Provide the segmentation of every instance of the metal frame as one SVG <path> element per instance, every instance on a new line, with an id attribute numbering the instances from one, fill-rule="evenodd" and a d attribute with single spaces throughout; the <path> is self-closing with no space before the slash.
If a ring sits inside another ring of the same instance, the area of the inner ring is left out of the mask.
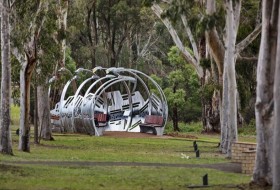
<path id="1" fill-rule="evenodd" d="M 60 100 L 56 105 L 56 109 L 51 110 L 51 114 L 59 115 L 59 122 L 52 121 L 53 125 L 57 125 L 64 130 L 63 131 L 87 133 L 91 135 L 102 136 L 104 131 L 117 131 L 140 132 L 139 124 L 143 122 L 146 115 L 159 115 L 163 117 L 163 131 L 167 122 L 168 112 L 168 108 L 166 98 L 160 86 L 149 76 L 144 73 L 134 69 L 118 68 L 108 68 L 96 67 L 91 71 L 86 69 L 80 68 L 76 71 L 76 74 L 84 71 L 90 73 L 92 76 L 88 78 L 81 83 L 73 96 L 66 97 L 66 93 L 71 83 L 77 79 L 77 75 L 68 80 L 63 89 Z M 94 120 L 96 113 L 101 113 L 109 117 L 104 127 L 97 127 Z M 160 97 L 153 93 L 151 91 L 145 82 L 145 80 L 151 81 L 160 96 Z M 142 85 L 147 99 L 144 99 L 141 93 L 136 89 L 140 86 L 138 84 Z M 104 75 L 98 76 L 94 74 L 98 70 L 105 70 Z M 124 87 L 124 91 L 116 90 L 109 90 L 120 85 Z M 81 94 L 81 90 L 85 88 L 86 84 L 90 84 L 84 95 Z M 67 102 L 67 108 L 63 108 Z M 130 83 L 134 86 L 129 86 Z M 50 80 L 53 81 L 54 77 Z"/>

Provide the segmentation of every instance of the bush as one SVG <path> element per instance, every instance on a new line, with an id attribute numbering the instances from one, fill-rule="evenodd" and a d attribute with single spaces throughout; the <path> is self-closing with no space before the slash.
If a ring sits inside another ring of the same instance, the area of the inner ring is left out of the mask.
<path id="1" fill-rule="evenodd" d="M 20 117 L 20 108 L 19 106 L 11 105 L 11 124 L 14 125 L 19 125 L 20 121 L 19 123 Z"/>
<path id="2" fill-rule="evenodd" d="M 238 129 L 238 133 L 241 135 L 256 135 L 256 128 L 255 119 L 250 119 L 252 120 L 248 123 L 250 124 L 244 124 L 243 127 Z"/>
<path id="3" fill-rule="evenodd" d="M 193 122 L 189 123 L 179 122 L 179 126 L 180 132 L 185 133 L 190 133 L 188 132 L 197 133 L 201 133 L 201 132 L 203 129 L 202 123 L 200 122 Z M 165 129 L 165 133 L 170 133 L 174 132 L 173 129 L 173 125 L 172 121 L 168 121 L 168 122 Z"/>

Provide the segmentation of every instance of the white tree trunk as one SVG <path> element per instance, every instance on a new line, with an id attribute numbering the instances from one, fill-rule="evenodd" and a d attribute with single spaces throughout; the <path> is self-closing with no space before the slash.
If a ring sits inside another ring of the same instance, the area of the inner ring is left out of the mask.
<path id="1" fill-rule="evenodd" d="M 11 132 L 10 127 L 10 109 L 11 87 L 11 74 L 10 51 L 10 29 L 9 14 L 10 10 L 9 5 L 9 1 L 7 0 L 1 0 L 0 2 L 1 20 L 1 59 L 2 67 L 1 90 L 1 100 L 0 107 L 1 105 L 0 116 L 0 152 L 6 154 L 13 155 L 12 146 Z"/>
<path id="2" fill-rule="evenodd" d="M 275 62 L 277 42 L 277 23 L 278 14 L 279 2 L 274 1 L 277 6 L 276 8 L 272 1 L 264 0 L 263 3 L 262 16 L 263 14 L 262 23 L 262 27 L 261 42 L 258 62 L 257 77 L 257 84 L 256 105 L 255 109 L 256 115 L 257 141 L 257 145 L 256 162 L 253 175 L 253 182 L 262 185 L 272 184 L 272 154 L 274 122 L 273 109 L 273 90 L 275 71 Z"/>
<path id="3" fill-rule="evenodd" d="M 235 10 L 233 8 L 233 4 L 231 0 L 227 0 L 226 3 L 226 41 L 225 45 L 226 47 L 224 63 L 226 65 L 224 66 L 227 71 L 228 81 L 228 93 L 223 93 L 224 95 L 228 95 L 228 111 L 223 113 L 227 113 L 228 118 L 228 122 L 227 124 L 228 128 L 227 133 L 228 131 L 228 138 L 227 157 L 231 158 L 231 146 L 233 142 L 237 141 L 237 104 L 236 100 L 237 96 L 236 97 L 237 88 L 236 84 L 235 63 L 235 53 L 236 33 L 237 29 L 239 20 L 235 20 L 235 17 L 238 18 L 240 17 L 236 15 L 240 15 L 240 12 L 240 9 L 235 11 L 239 12 L 234 16 Z M 237 4 L 242 2 L 235 1 L 236 5 Z M 223 99 L 225 98 L 227 97 L 223 97 Z"/>
<path id="4" fill-rule="evenodd" d="M 24 45 L 24 52 L 19 53 L 18 49 L 14 48 L 13 52 L 21 64 L 20 77 L 20 89 L 21 95 L 20 106 L 21 104 L 20 111 L 20 123 L 19 146 L 19 150 L 27 152 L 30 152 L 30 117 L 29 119 L 30 113 L 30 87 L 32 74 L 34 69 L 36 65 L 37 58 L 36 43 L 34 42 L 38 41 L 41 29 L 44 23 L 46 16 L 39 17 L 39 14 L 43 11 L 47 12 L 48 8 L 48 2 L 40 1 L 35 15 L 33 19 L 30 23 L 30 36 L 25 40 L 27 41 Z M 41 18 L 41 20 L 38 20 L 38 17 Z"/>
<path id="5" fill-rule="evenodd" d="M 223 76 L 223 80 L 222 103 L 220 116 L 221 118 L 221 137 L 220 142 L 221 142 L 220 146 L 221 152 L 225 154 L 227 153 L 228 141 L 228 112 L 229 102 L 228 85 L 228 77 L 226 65 L 225 64 Z"/>
<path id="6" fill-rule="evenodd" d="M 27 152 L 30 152 L 30 126 L 29 120 L 30 106 L 30 84 L 27 83 L 31 81 L 26 80 L 27 67 L 28 65 L 27 56 L 25 56 L 25 59 L 23 63 L 22 62 L 22 67 L 20 71 L 20 93 L 21 91 L 20 98 L 20 120 L 19 139 L 19 150 Z"/>

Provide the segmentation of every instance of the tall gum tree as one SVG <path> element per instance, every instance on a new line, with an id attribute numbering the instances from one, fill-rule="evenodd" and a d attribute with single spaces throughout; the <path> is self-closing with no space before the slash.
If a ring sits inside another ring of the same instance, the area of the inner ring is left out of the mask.
<path id="1" fill-rule="evenodd" d="M 238 30 L 241 6 L 241 0 L 224 0 L 222 4 L 226 11 L 225 16 L 226 30 L 225 34 L 219 34 L 215 25 L 208 28 L 205 32 L 206 39 L 211 55 L 216 63 L 219 77 L 219 83 L 223 88 L 222 97 L 220 101 L 221 139 L 221 148 L 224 153 L 227 153 L 227 157 L 231 157 L 231 143 L 237 139 L 237 109 L 236 96 L 237 92 L 236 85 L 235 68 L 236 60 L 240 58 L 240 54 L 259 34 L 261 30 L 261 25 L 257 25 L 255 29 L 245 38 L 238 43 L 236 43 L 236 37 Z M 180 50 L 188 63 L 192 64 L 195 68 L 197 73 L 200 78 L 203 76 L 203 71 L 200 65 L 200 58 L 197 53 L 193 42 L 191 33 L 186 29 L 186 33 L 190 41 L 191 47 L 187 48 L 184 45 L 172 23 L 167 17 L 162 18 L 161 15 L 163 11 L 160 5 L 163 3 L 172 3 L 172 0 L 163 0 L 159 3 L 153 2 L 152 9 L 158 17 L 162 20 L 173 39 L 174 42 Z M 217 1 L 213 0 L 208 0 L 206 3 L 206 14 L 211 20 L 217 14 L 216 5 Z M 183 22 L 188 19 L 186 15 L 182 15 L 181 18 Z M 192 50 L 193 54 L 187 50 Z M 229 96 L 230 93 L 234 96 Z"/>
<path id="2" fill-rule="evenodd" d="M 1 105 L 0 116 L 0 152 L 6 154 L 13 155 L 12 146 L 11 132 L 10 127 L 11 123 L 10 122 L 10 109 L 11 87 L 11 73 L 10 50 L 10 5 L 8 0 L 0 0 L 1 22 L 1 61 L 2 65 L 1 92 L 1 100 L 0 107 Z"/>
<path id="3" fill-rule="evenodd" d="M 277 40 L 277 29 L 279 9 L 279 1 L 274 1 L 264 0 L 262 7 L 262 27 L 261 42 L 258 62 L 257 75 L 256 103 L 255 106 L 256 121 L 257 135 L 257 145 L 256 162 L 253 174 L 252 182 L 262 186 L 268 185 L 272 185 L 272 169 L 273 171 L 272 163 L 273 147 L 274 119 L 274 115 L 278 112 L 273 113 L 274 108 L 273 95 L 273 87 L 275 79 L 276 50 L 278 41 Z M 278 144 L 275 148 L 277 151 Z M 278 135 L 275 139 L 279 139 Z M 278 118 L 279 114 L 275 116 Z M 279 185 L 278 188 L 274 188 L 279 190 Z M 275 175 L 278 173 L 276 171 Z"/>
<path id="4" fill-rule="evenodd" d="M 48 9 L 48 5 L 47 1 L 39 1 L 36 7 L 36 11 L 32 18 L 30 18 L 29 25 L 27 30 L 28 35 L 26 35 L 24 39 L 20 39 L 23 41 L 23 47 L 19 47 L 15 45 L 12 49 L 14 55 L 21 64 L 20 77 L 20 126 L 19 141 L 19 145 L 18 150 L 26 152 L 30 152 L 30 125 L 29 121 L 30 113 L 30 90 L 31 80 L 32 74 L 36 65 L 37 59 L 37 43 L 40 36 L 40 33 L 45 20 L 45 13 Z M 25 19 L 26 17 L 19 19 L 20 15 L 16 15 L 14 19 L 14 26 L 12 27 L 14 31 L 21 27 L 27 27 L 23 25 L 19 26 L 20 19 Z M 15 6 L 20 6 L 19 4 Z"/>

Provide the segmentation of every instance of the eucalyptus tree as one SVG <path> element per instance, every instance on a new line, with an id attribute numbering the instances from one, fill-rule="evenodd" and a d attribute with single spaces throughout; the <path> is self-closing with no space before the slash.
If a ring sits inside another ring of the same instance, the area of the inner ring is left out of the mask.
<path id="1" fill-rule="evenodd" d="M 57 42 L 60 46 L 60 56 L 58 60 L 58 66 L 61 67 L 65 67 L 65 54 L 67 45 L 66 44 L 66 38 L 67 22 L 68 10 L 69 4 L 69 0 L 58 0 L 57 3 L 57 17 L 58 29 L 57 38 Z M 56 68 L 55 72 L 55 74 L 57 70 Z"/>
<path id="2" fill-rule="evenodd" d="M 11 131 L 10 126 L 11 128 L 10 117 L 10 109 L 11 87 L 11 71 L 10 48 L 10 1 L 8 0 L 0 0 L 1 22 L 1 63 L 2 67 L 1 84 L 1 100 L 0 107 L 1 105 L 0 116 L 0 152 L 6 154 L 13 155 L 12 146 Z"/>
<path id="3" fill-rule="evenodd" d="M 198 1 L 162 0 L 161 3 L 176 4 L 178 8 L 179 18 L 186 30 L 185 33 L 188 38 L 190 46 L 186 48 L 172 23 L 168 17 L 162 17 L 163 9 L 160 3 L 153 2 L 152 7 L 155 13 L 163 22 L 166 26 L 176 45 L 181 51 L 187 62 L 194 66 L 200 79 L 203 77 L 203 69 L 200 64 L 201 60 L 201 56 L 199 53 L 197 38 L 196 40 L 189 24 L 191 8 L 190 4 L 194 5 L 199 3 L 195 10 L 200 9 L 199 13 L 205 26 L 204 30 L 209 52 L 215 62 L 218 71 L 219 83 L 223 87 L 222 96 L 220 100 L 221 140 L 221 149 L 229 157 L 231 157 L 231 143 L 237 140 L 237 106 L 236 97 L 237 99 L 235 68 L 236 59 L 240 57 L 240 53 L 259 35 L 261 26 L 257 25 L 253 31 L 245 38 L 238 43 L 236 42 L 239 25 L 240 22 L 241 0 L 227 0 L 220 2 L 213 0 L 208 0 L 205 5 L 204 1 Z M 225 33 L 221 32 L 223 31 L 223 25 L 225 28 Z M 218 5 L 220 9 L 216 9 Z M 206 15 L 202 14 L 206 11 Z M 219 20 L 218 18 L 223 18 Z"/>
<path id="4" fill-rule="evenodd" d="M 257 89 L 256 91 L 257 95 L 255 107 L 257 135 L 257 148 L 255 168 L 253 174 L 253 182 L 262 185 L 273 184 L 275 190 L 280 188 L 279 177 L 279 152 L 279 81 L 276 80 L 279 78 L 279 38 L 277 40 L 277 35 L 279 36 L 279 5 L 280 5 L 279 1 L 274 1 L 264 0 L 262 7 L 262 27 L 261 42 L 258 62 L 257 77 Z M 274 151 L 273 148 L 273 135 L 274 137 Z M 274 156 L 274 168 L 273 165 L 273 154 Z M 275 65 L 277 60 L 277 66 Z M 275 67 L 277 70 L 275 73 Z M 272 175 L 274 170 L 274 176 Z"/>
<path id="5" fill-rule="evenodd" d="M 121 52 L 125 43 L 129 36 L 130 35 L 134 35 L 130 32 L 134 32 L 134 28 L 137 28 L 139 21 L 141 6 L 141 1 L 139 0 L 134 1 L 126 0 L 118 0 L 114 1 L 110 0 L 97 1 L 96 10 L 98 14 L 98 21 L 101 33 L 102 33 L 101 37 L 102 43 L 107 51 L 108 60 L 109 66 L 118 66 L 117 63 Z"/>
<path id="6" fill-rule="evenodd" d="M 13 11 L 13 20 L 12 24 L 13 40 L 13 46 L 12 50 L 13 54 L 16 58 L 21 64 L 20 77 L 20 89 L 21 93 L 20 98 L 20 122 L 19 145 L 19 150 L 29 152 L 30 150 L 30 125 L 29 121 L 30 109 L 30 93 L 31 77 L 37 62 L 38 54 L 37 42 L 40 37 L 41 30 L 45 21 L 45 15 L 48 8 L 48 1 L 42 1 L 31 1 L 25 2 L 24 7 L 21 1 L 16 1 L 14 7 L 15 5 L 15 11 Z"/>
<path id="7" fill-rule="evenodd" d="M 135 1 L 121 0 L 116 1 L 108 0 L 104 1 L 98 0 L 88 0 L 86 1 L 73 1 L 68 5 L 72 8 L 69 9 L 68 26 L 68 43 L 71 48 L 71 54 L 78 65 L 82 65 L 83 67 L 92 68 L 97 65 L 107 67 L 111 65 L 129 67 L 138 67 L 140 70 L 144 62 L 145 66 L 147 61 L 147 60 L 152 61 L 158 60 L 156 54 L 161 54 L 162 52 L 156 42 L 162 37 L 157 34 L 157 23 L 155 23 L 156 16 L 153 15 L 151 10 L 146 7 L 141 6 L 140 0 Z M 170 46 L 168 42 L 168 50 Z"/>
<path id="8" fill-rule="evenodd" d="M 232 142 L 237 141 L 237 92 L 235 67 L 236 61 L 240 56 L 240 54 L 258 35 L 260 33 L 261 25 L 257 24 L 255 28 L 248 36 L 237 43 L 237 36 L 240 23 L 240 17 L 242 0 L 235 1 L 227 0 L 223 4 L 225 8 L 225 35 L 222 39 L 218 34 L 216 27 L 214 26 L 207 30 L 206 33 L 207 40 L 210 47 L 211 53 L 217 65 L 218 70 L 220 76 L 222 76 L 223 89 L 222 100 L 221 116 L 221 148 L 223 152 L 228 154 L 228 157 L 231 157 L 231 146 Z M 216 1 L 211 0 L 207 2 L 207 14 L 212 18 L 216 16 L 217 12 Z M 224 38 L 224 42 L 221 41 Z"/>
<path id="9" fill-rule="evenodd" d="M 49 80 L 52 76 L 56 69 L 58 64 L 57 58 L 61 57 L 61 43 L 56 43 L 58 39 L 54 37 L 54 33 L 55 35 L 59 29 L 56 21 L 58 20 L 57 15 L 55 11 L 53 11 L 57 9 L 57 2 L 53 1 L 49 1 L 49 6 L 48 10 L 46 14 L 46 19 L 44 23 L 44 27 L 41 30 L 41 36 L 38 40 L 37 45 L 39 50 L 38 59 L 34 75 L 33 85 L 34 83 L 35 92 L 37 95 L 37 100 L 38 122 L 38 129 L 39 127 L 38 136 L 46 140 L 53 140 L 51 128 L 50 117 L 50 101 L 48 95 L 49 85 Z M 68 59 L 68 54 L 66 55 L 66 64 Z M 34 130 L 34 136 L 36 135 Z"/>

